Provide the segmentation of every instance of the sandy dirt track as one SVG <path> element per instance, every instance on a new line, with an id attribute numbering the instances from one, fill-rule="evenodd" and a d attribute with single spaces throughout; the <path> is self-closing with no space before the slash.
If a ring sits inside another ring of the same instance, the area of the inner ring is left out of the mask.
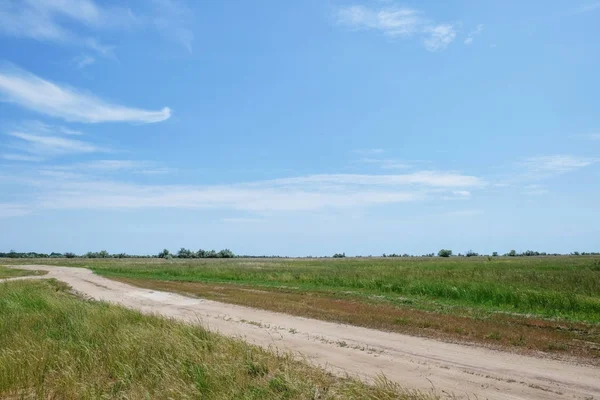
<path id="1" fill-rule="evenodd" d="M 87 269 L 33 265 L 15 268 L 49 271 L 47 275 L 30 277 L 34 279 L 54 278 L 67 283 L 76 291 L 89 298 L 114 303 L 146 313 L 156 314 L 191 323 L 197 323 L 225 335 L 238 337 L 256 345 L 293 352 L 301 355 L 311 362 L 339 374 L 347 374 L 369 380 L 381 374 L 407 388 L 434 392 L 442 397 L 481 399 L 600 399 L 600 368 L 501 352 L 478 347 L 446 343 L 428 339 L 327 322 L 178 295 L 134 287 L 98 276 Z"/>

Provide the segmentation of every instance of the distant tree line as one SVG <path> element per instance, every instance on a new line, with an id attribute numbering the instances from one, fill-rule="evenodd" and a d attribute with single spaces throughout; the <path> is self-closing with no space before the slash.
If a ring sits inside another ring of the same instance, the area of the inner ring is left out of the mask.
<path id="1" fill-rule="evenodd" d="M 228 249 L 224 249 L 218 252 L 214 250 L 205 250 L 201 249 L 196 252 L 185 248 L 181 248 L 175 255 L 171 254 L 168 249 L 165 249 L 159 253 L 157 257 L 165 259 L 176 258 L 184 258 L 188 259 L 197 258 L 232 258 L 236 257 L 232 251 Z"/>
<path id="2" fill-rule="evenodd" d="M 0 258 L 17 258 L 21 259 L 34 258 L 88 258 L 92 259 L 103 258 L 153 258 L 170 259 L 174 258 L 189 259 L 218 258 L 279 258 L 283 259 L 290 258 L 346 258 L 346 253 L 336 253 L 331 256 L 323 256 L 315 257 L 311 256 L 301 257 L 294 257 L 271 255 L 264 255 L 260 256 L 252 255 L 235 255 L 230 249 L 224 249 L 219 251 L 202 249 L 195 251 L 185 248 L 181 248 L 177 253 L 171 253 L 167 248 L 156 255 L 132 255 L 124 253 L 118 253 L 112 254 L 105 250 L 97 252 L 90 252 L 80 255 L 70 252 L 62 253 L 54 252 L 50 253 L 24 252 L 17 252 L 13 250 L 9 252 L 0 252 Z M 499 257 L 499 252 L 494 252 L 490 255 L 484 254 L 480 254 L 472 250 L 454 255 L 453 251 L 449 249 L 440 249 L 437 254 L 438 257 L 475 257 L 479 256 L 492 257 Z M 530 250 L 524 251 L 519 253 L 515 250 L 511 250 L 502 256 L 509 257 L 550 256 L 561 256 L 566 254 L 541 252 Z M 391 253 L 387 254 L 384 253 L 381 257 L 389 258 L 412 257 L 434 257 L 435 253 L 429 253 L 421 255 L 410 255 L 406 253 L 402 254 Z M 578 252 L 576 251 L 569 254 L 575 256 L 599 256 L 600 252 Z M 374 257 L 371 255 L 364 257 Z M 357 255 L 359 258 L 364 256 Z"/>
<path id="3" fill-rule="evenodd" d="M 0 258 L 88 258 L 92 259 L 103 258 L 188 258 L 232 258 L 237 256 L 229 249 L 225 249 L 218 252 L 214 250 L 207 251 L 205 250 L 200 250 L 196 252 L 182 248 L 174 256 L 166 249 L 162 251 L 157 255 L 131 255 L 124 253 L 120 253 L 112 254 L 105 250 L 97 252 L 90 252 L 80 255 L 71 252 L 61 253 L 53 252 L 49 254 L 33 252 L 17 252 L 13 250 L 7 253 L 0 252 Z"/>

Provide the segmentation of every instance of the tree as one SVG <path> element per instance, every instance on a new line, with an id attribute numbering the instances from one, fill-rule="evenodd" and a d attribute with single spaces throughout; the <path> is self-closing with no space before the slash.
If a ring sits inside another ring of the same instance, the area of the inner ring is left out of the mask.
<path id="1" fill-rule="evenodd" d="M 188 249 L 186 249 L 182 247 L 178 252 L 177 257 L 180 258 L 193 258 L 195 255 L 195 253 Z"/>
<path id="2" fill-rule="evenodd" d="M 497 253 L 496 251 L 492 253 L 492 255 L 493 257 L 497 257 L 498 255 L 498 251 Z"/>
<path id="3" fill-rule="evenodd" d="M 508 252 L 507 255 L 508 256 L 515 257 L 517 255 L 516 250 L 512 249 L 514 250 L 510 250 L 509 254 Z"/>
<path id="4" fill-rule="evenodd" d="M 231 250 L 227 249 L 224 249 L 220 251 L 219 252 L 217 255 L 218 258 L 234 258 L 235 256 L 233 252 Z"/>
<path id="5" fill-rule="evenodd" d="M 206 258 L 217 258 L 217 252 L 215 250 L 211 250 L 206 253 Z"/>
<path id="6" fill-rule="evenodd" d="M 442 249 L 438 252 L 438 256 L 441 257 L 450 257 L 452 254 L 452 250 L 446 249 Z"/>
<path id="7" fill-rule="evenodd" d="M 333 256 L 333 258 L 344 258 L 346 257 L 345 252 L 343 253 L 335 253 Z"/>
<path id="8" fill-rule="evenodd" d="M 165 249 L 158 254 L 158 258 L 169 258 L 170 254 L 169 250 L 167 249 Z"/>
<path id="9" fill-rule="evenodd" d="M 480 255 L 472 250 L 470 250 L 466 253 L 466 257 L 474 257 Z"/>

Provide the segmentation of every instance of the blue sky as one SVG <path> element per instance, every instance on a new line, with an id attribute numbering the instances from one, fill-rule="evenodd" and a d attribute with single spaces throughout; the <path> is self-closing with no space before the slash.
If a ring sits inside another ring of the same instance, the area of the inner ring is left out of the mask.
<path id="1" fill-rule="evenodd" d="M 470 249 L 482 252 L 535 249 L 548 252 L 597 251 L 600 234 L 600 123 L 597 98 L 600 91 L 600 2 L 594 1 L 312 1 L 203 2 L 199 1 L 0 0 L 0 250 L 155 253 L 164 248 L 231 248 L 235 253 L 297 255 L 429 253 L 445 247 L 463 253 Z"/>

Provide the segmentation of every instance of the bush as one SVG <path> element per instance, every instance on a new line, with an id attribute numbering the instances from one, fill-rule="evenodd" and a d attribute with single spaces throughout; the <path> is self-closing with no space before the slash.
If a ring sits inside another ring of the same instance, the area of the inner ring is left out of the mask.
<path id="1" fill-rule="evenodd" d="M 235 257 L 234 253 L 230 250 L 228 249 L 224 249 L 220 251 L 219 251 L 218 255 L 217 253 L 218 258 L 233 258 Z"/>
<path id="2" fill-rule="evenodd" d="M 165 249 L 158 254 L 158 258 L 168 258 L 169 255 L 170 257 L 170 253 L 168 249 Z"/>
<path id="3" fill-rule="evenodd" d="M 442 249 L 438 252 L 438 256 L 441 257 L 450 257 L 452 254 L 452 250 L 446 249 Z"/>
<path id="4" fill-rule="evenodd" d="M 345 253 L 337 253 L 333 255 L 333 258 L 344 258 L 346 257 Z"/>

